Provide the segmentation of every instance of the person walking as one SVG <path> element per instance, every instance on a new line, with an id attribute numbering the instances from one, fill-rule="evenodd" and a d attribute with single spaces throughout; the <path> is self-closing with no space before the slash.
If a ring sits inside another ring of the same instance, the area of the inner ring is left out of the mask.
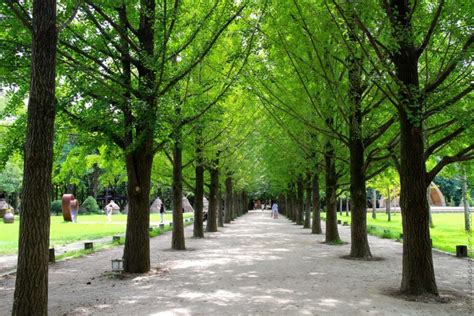
<path id="1" fill-rule="evenodd" d="M 274 202 L 271 209 L 272 210 L 271 214 L 272 212 L 272 218 L 277 219 L 278 217 L 278 204 L 275 202 Z"/>
<path id="2" fill-rule="evenodd" d="M 164 215 L 165 211 L 164 207 L 164 203 L 161 203 L 160 212 L 160 223 L 164 223 Z"/>
<path id="3" fill-rule="evenodd" d="M 79 204 L 77 200 L 78 199 L 74 199 L 70 201 L 71 217 L 73 223 L 75 223 L 77 222 L 77 218 L 78 212 Z"/>
<path id="4" fill-rule="evenodd" d="M 118 210 L 121 208 L 113 201 L 115 200 L 111 200 L 110 202 L 105 208 L 107 216 L 107 219 L 109 223 L 112 222 L 112 215 L 114 210 Z"/>

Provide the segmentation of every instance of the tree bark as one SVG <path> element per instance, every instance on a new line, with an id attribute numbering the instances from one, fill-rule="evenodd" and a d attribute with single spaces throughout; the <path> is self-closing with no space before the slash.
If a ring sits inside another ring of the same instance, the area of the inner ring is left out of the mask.
<path id="1" fill-rule="evenodd" d="M 233 206 L 232 195 L 233 189 L 232 178 L 229 176 L 227 176 L 225 182 L 226 193 L 225 208 L 224 223 L 230 223 L 232 219 L 232 210 Z"/>
<path id="2" fill-rule="evenodd" d="M 248 212 L 248 199 L 246 191 L 242 191 L 241 198 L 241 209 L 242 215 Z"/>
<path id="3" fill-rule="evenodd" d="M 461 180 L 462 182 L 462 198 L 464 210 L 464 214 L 465 230 L 469 232 L 471 230 L 470 223 L 470 209 L 468 199 L 467 189 L 468 185 L 467 177 L 465 172 L 465 170 Z"/>
<path id="4" fill-rule="evenodd" d="M 337 183 L 337 176 L 334 155 L 334 149 L 331 143 L 328 141 L 325 146 L 325 151 L 324 155 L 325 161 L 325 172 L 326 194 L 326 204 L 327 208 L 326 213 L 326 243 L 340 243 L 340 238 L 338 233 L 337 220 L 337 201 L 336 197 Z"/>
<path id="5" fill-rule="evenodd" d="M 320 198 L 319 177 L 319 173 L 315 172 L 312 179 L 313 179 L 312 189 L 313 203 L 313 212 L 312 217 L 313 215 L 312 224 L 312 234 L 322 234 L 321 224 L 320 211 Z"/>
<path id="6" fill-rule="evenodd" d="M 23 184 L 23 201 L 20 224 L 20 232 L 16 280 L 12 315 L 48 315 L 48 256 L 50 225 L 50 207 L 52 183 L 51 179 L 52 173 L 55 112 L 55 96 L 56 54 L 58 33 L 56 26 L 56 0 L 34 0 L 33 4 L 32 37 L 32 52 L 30 94 L 28 104 L 28 114 L 27 131 L 25 147 Z"/>
<path id="7" fill-rule="evenodd" d="M 244 214 L 248 213 L 249 211 L 249 196 L 247 192 L 248 191 L 243 191 L 242 194 L 243 202 Z"/>
<path id="8" fill-rule="evenodd" d="M 208 232 L 218 232 L 217 221 L 217 217 L 218 211 L 217 207 L 218 201 L 219 178 L 218 161 L 214 160 L 209 169 L 210 175 L 210 184 L 209 205 L 208 216 L 206 230 Z"/>
<path id="9" fill-rule="evenodd" d="M 357 258 L 367 259 L 372 257 L 368 243 L 367 232 L 367 201 L 365 163 L 364 150 L 365 152 L 363 128 L 362 95 L 364 91 L 362 80 L 362 59 L 360 56 L 360 49 L 357 39 L 355 23 L 355 18 L 352 14 L 349 20 L 348 31 L 349 41 L 352 47 L 354 53 L 349 54 L 347 59 L 348 69 L 348 78 L 349 84 L 348 95 L 350 102 L 349 131 L 350 174 L 351 217 L 351 246 L 350 257 Z M 348 211 L 346 208 L 346 215 Z"/>
<path id="10" fill-rule="evenodd" d="M 388 187 L 387 190 L 387 197 L 388 197 L 386 202 L 386 206 L 387 218 L 390 223 L 391 219 L 391 198 L 390 187 Z"/>
<path id="11" fill-rule="evenodd" d="M 349 198 L 347 197 L 345 198 L 346 204 L 346 210 L 345 208 L 346 217 L 350 216 L 349 215 Z"/>
<path id="12" fill-rule="evenodd" d="M 297 187 L 296 184 L 293 188 L 293 190 L 291 196 L 291 200 L 292 216 L 292 220 L 295 224 L 297 223 L 298 215 L 298 204 L 297 191 Z"/>
<path id="13" fill-rule="evenodd" d="M 364 151 L 362 141 L 358 135 L 351 132 L 350 149 L 350 184 L 351 206 L 351 246 L 350 257 L 356 258 L 367 259 L 372 257 L 368 241 L 367 232 L 367 202 L 366 183 L 364 169 Z M 353 119 L 360 120 L 357 116 Z"/>
<path id="14" fill-rule="evenodd" d="M 231 221 L 233 221 L 237 218 L 238 208 L 237 195 L 235 191 L 232 191 L 232 200 L 231 217 Z"/>
<path id="15" fill-rule="evenodd" d="M 304 225 L 303 221 L 304 221 L 303 217 L 304 211 L 304 186 L 303 177 L 299 175 L 297 182 L 297 186 L 296 207 L 296 224 L 299 225 Z"/>
<path id="16" fill-rule="evenodd" d="M 374 188 L 372 191 L 372 218 L 375 219 L 376 219 L 376 208 L 377 198 L 376 191 Z"/>
<path id="17" fill-rule="evenodd" d="M 403 241 L 403 257 L 401 291 L 403 293 L 413 295 L 431 294 L 438 295 L 433 265 L 429 226 L 429 206 L 426 193 L 428 185 L 424 155 L 423 118 L 423 101 L 420 90 L 418 72 L 418 56 L 414 41 L 414 37 L 410 20 L 412 7 L 410 2 L 391 0 L 389 6 L 394 39 L 398 45 L 397 50 L 393 51 L 390 57 L 394 63 L 395 73 L 400 82 L 398 114 L 400 125 L 400 178 L 401 184 L 400 203 L 404 236 Z"/>
<path id="18" fill-rule="evenodd" d="M 305 212 L 304 227 L 302 228 L 311 228 L 311 203 L 312 185 L 312 181 L 311 176 L 308 176 L 306 186 L 305 206 Z"/>
<path id="19" fill-rule="evenodd" d="M 202 130 L 198 129 L 197 133 L 196 142 L 196 153 L 195 182 L 195 193 L 194 210 L 195 214 L 194 219 L 193 236 L 197 238 L 204 238 L 203 219 L 203 209 L 204 187 L 204 168 L 203 164 L 202 141 Z"/>
<path id="20" fill-rule="evenodd" d="M 151 175 L 151 169 L 153 158 L 152 144 L 153 142 L 153 136 L 149 135 L 148 139 L 143 143 L 137 146 L 134 151 L 126 154 L 126 163 L 128 179 L 127 187 L 129 207 L 127 219 L 127 224 L 126 237 L 124 251 L 124 271 L 131 273 L 144 273 L 150 270 L 149 239 L 149 235 L 148 231 L 149 225 L 149 198 Z"/>
<path id="21" fill-rule="evenodd" d="M 225 204 L 222 198 L 222 195 L 221 188 L 219 185 L 218 192 L 218 227 L 224 227 L 224 207 L 223 207 Z"/>
<path id="22" fill-rule="evenodd" d="M 125 157 L 128 179 L 127 188 L 129 207 L 129 212 L 127 218 L 127 227 L 123 258 L 124 262 L 124 271 L 131 273 L 144 273 L 150 270 L 149 223 L 149 197 L 151 181 L 151 171 L 154 153 L 153 147 L 156 116 L 156 96 L 154 92 L 156 73 L 154 69 L 149 67 L 143 67 L 138 70 L 138 82 L 139 90 L 144 92 L 141 101 L 146 105 L 143 109 L 143 114 L 138 117 L 134 116 L 128 104 L 124 104 Z M 139 37 L 140 45 L 143 49 L 143 56 L 147 58 L 154 55 L 154 41 L 155 1 L 146 1 L 140 7 L 141 22 L 139 29 Z M 125 84 L 130 84 L 130 67 L 129 56 L 122 54 L 123 78 Z M 119 13 L 122 25 L 124 22 L 124 11 L 120 9 Z M 124 97 L 127 98 L 128 92 L 126 91 Z M 121 45 L 127 45 L 124 40 Z"/>
<path id="23" fill-rule="evenodd" d="M 293 196 L 293 183 L 291 183 L 288 185 L 287 198 L 286 197 L 287 205 L 287 215 L 286 213 L 287 218 L 291 221 L 294 221 L 293 216 L 293 200 L 292 202 Z"/>
<path id="24" fill-rule="evenodd" d="M 279 210 L 280 214 L 285 215 L 286 217 L 287 213 L 287 205 L 286 198 L 284 193 L 281 193 L 279 196 L 278 205 L 279 203 Z"/>
<path id="25" fill-rule="evenodd" d="M 173 183 L 172 187 L 173 195 L 173 220 L 172 243 L 172 249 L 177 250 L 185 250 L 184 224 L 183 221 L 183 207 L 182 203 L 183 199 L 182 180 L 182 135 L 181 128 L 176 127 L 173 134 L 174 143 L 173 152 Z M 180 112 L 178 108 L 177 115 L 179 118 Z"/>

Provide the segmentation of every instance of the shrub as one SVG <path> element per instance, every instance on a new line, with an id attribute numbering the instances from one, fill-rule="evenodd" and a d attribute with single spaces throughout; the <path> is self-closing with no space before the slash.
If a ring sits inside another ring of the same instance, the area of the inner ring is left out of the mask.
<path id="1" fill-rule="evenodd" d="M 62 213 L 62 201 L 60 200 L 54 200 L 51 204 L 50 209 L 51 213 L 53 213 L 57 215 L 61 213 Z"/>
<path id="2" fill-rule="evenodd" d="M 390 230 L 384 230 L 383 233 L 382 238 L 391 239 L 392 235 L 391 237 L 391 233 Z"/>
<path id="3" fill-rule="evenodd" d="M 88 196 L 82 204 L 81 207 L 85 212 L 92 213 L 98 213 L 99 211 L 99 207 L 96 200 L 91 196 Z"/>

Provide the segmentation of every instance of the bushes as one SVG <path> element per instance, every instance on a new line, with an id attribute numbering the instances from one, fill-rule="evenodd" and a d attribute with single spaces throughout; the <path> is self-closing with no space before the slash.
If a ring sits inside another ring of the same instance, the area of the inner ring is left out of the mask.
<path id="1" fill-rule="evenodd" d="M 62 213 L 62 201 L 60 200 L 54 200 L 51 204 L 50 209 L 51 213 L 55 213 L 53 214 L 57 215 L 61 213 Z"/>
<path id="2" fill-rule="evenodd" d="M 98 213 L 99 211 L 99 207 L 96 200 L 92 196 L 88 196 L 82 204 L 81 206 L 81 210 L 88 213 Z"/>

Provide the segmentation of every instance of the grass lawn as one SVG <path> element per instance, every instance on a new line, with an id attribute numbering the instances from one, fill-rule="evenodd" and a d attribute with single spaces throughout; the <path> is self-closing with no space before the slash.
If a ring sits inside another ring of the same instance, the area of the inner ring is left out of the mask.
<path id="1" fill-rule="evenodd" d="M 73 242 L 83 240 L 95 239 L 125 232 L 126 227 L 127 215 L 112 215 L 112 223 L 108 223 L 106 215 L 78 215 L 78 223 L 64 222 L 62 216 L 51 216 L 51 222 L 50 245 L 62 245 Z M 0 223 L 0 255 L 13 254 L 17 252 L 17 248 L 19 231 L 19 219 L 16 215 L 14 224 L 4 224 L 2 220 Z M 159 214 L 151 214 L 150 219 L 151 222 L 159 222 L 160 218 Z M 172 221 L 172 214 L 165 214 L 165 221 Z M 185 213 L 183 218 L 194 217 L 193 213 Z"/>
<path id="2" fill-rule="evenodd" d="M 465 232 L 464 227 L 464 214 L 460 213 L 433 213 L 432 218 L 435 227 L 430 230 L 433 247 L 441 250 L 455 254 L 456 252 L 456 245 L 468 245 L 468 233 Z M 377 219 L 372 219 L 370 211 L 367 215 L 367 222 L 369 234 L 384 238 L 399 239 L 402 230 L 401 217 L 400 213 L 392 213 L 391 223 L 387 221 L 387 214 L 383 213 L 377 213 Z M 350 224 L 350 213 L 348 218 L 344 212 L 342 216 L 338 212 L 338 217 L 343 223 L 346 221 Z M 469 250 L 469 256 L 474 259 L 474 253 Z M 386 229 L 390 232 L 385 232 Z"/>

